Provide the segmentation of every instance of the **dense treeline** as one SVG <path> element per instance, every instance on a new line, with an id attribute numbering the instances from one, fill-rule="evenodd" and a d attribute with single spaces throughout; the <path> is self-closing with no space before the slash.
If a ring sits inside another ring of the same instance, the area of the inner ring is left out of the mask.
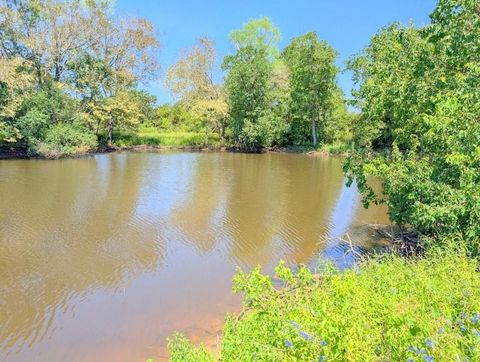
<path id="1" fill-rule="evenodd" d="M 229 35 L 237 51 L 223 60 L 224 82 L 215 81 L 221 74 L 213 41 L 202 37 L 195 46 L 185 51 L 177 62 L 166 71 L 165 83 L 176 99 L 176 103 L 157 106 L 155 97 L 137 89 L 142 84 L 159 76 L 158 55 L 160 45 L 153 25 L 144 18 L 116 17 L 110 1 L 6 0 L 0 4 L 0 144 L 51 157 L 94 150 L 100 143 L 110 146 L 114 144 L 161 143 L 161 133 L 176 133 L 180 137 L 191 136 L 192 142 L 206 144 L 218 142 L 248 149 L 275 146 L 311 144 L 316 145 L 344 141 L 349 137 L 349 117 L 343 95 L 336 83 L 336 51 L 312 33 L 296 38 L 281 53 L 278 47 L 280 32 L 267 17 L 253 20 Z M 178 145 L 186 140 L 176 139 Z"/>

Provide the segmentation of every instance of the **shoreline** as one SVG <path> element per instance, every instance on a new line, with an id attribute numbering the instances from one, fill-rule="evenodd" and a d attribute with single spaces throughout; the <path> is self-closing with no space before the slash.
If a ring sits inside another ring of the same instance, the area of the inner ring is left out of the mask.
<path id="1" fill-rule="evenodd" d="M 8 150 L 4 149 L 0 149 L 0 160 L 48 160 L 71 159 L 93 156 L 103 154 L 127 151 L 134 152 L 159 152 L 157 153 L 172 151 L 197 152 L 218 152 L 263 154 L 266 153 L 277 153 L 300 154 L 319 157 L 326 157 L 345 156 L 345 153 L 334 153 L 323 150 L 316 150 L 310 147 L 299 147 L 293 146 L 264 148 L 250 149 L 233 146 L 219 145 L 191 146 L 170 146 L 134 145 L 136 146 L 114 147 L 100 147 L 89 152 L 75 154 L 61 155 L 58 157 L 50 157 L 39 155 L 29 155 L 26 150 L 12 149 Z"/>

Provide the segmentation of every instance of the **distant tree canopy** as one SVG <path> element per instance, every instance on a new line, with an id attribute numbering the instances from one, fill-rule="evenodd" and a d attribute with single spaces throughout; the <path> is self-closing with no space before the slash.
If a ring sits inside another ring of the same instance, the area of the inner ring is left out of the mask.
<path id="1" fill-rule="evenodd" d="M 278 45 L 282 38 L 280 29 L 274 25 L 268 17 L 261 17 L 263 18 L 253 19 L 243 25 L 242 29 L 235 30 L 230 33 L 230 39 L 235 46 L 237 50 L 248 47 L 251 47 L 258 50 L 263 49 L 271 61 L 279 55 Z"/>
<path id="2" fill-rule="evenodd" d="M 280 30 L 266 17 L 251 20 L 229 35 L 236 50 L 235 54 L 225 57 L 222 68 L 225 72 L 225 83 L 215 80 L 220 78 L 214 42 L 206 37 L 200 38 L 197 44 L 183 52 L 177 61 L 166 72 L 165 82 L 175 98 L 176 105 L 156 107 L 154 97 L 137 90 L 139 85 L 156 77 L 158 73 L 157 53 L 159 45 L 153 26 L 148 20 L 134 17 L 120 18 L 113 15 L 113 1 L 75 0 L 5 0 L 0 7 L 0 143 L 25 147 L 32 154 L 45 153 L 54 156 L 68 149 L 68 153 L 74 153 L 76 148 L 63 145 L 45 145 L 46 140 L 59 140 L 49 134 L 71 126 L 70 139 L 78 135 L 77 150 L 94 149 L 99 135 L 105 135 L 109 145 L 113 146 L 115 132 L 137 132 L 141 124 L 153 126 L 163 131 L 215 132 L 222 142 L 253 149 L 278 145 L 330 142 L 349 133 L 344 131 L 348 116 L 343 98 L 336 84 L 335 51 L 312 33 L 295 39 L 282 54 L 278 48 L 281 37 Z M 91 135 L 87 138 L 79 137 L 83 133 Z M 302 39 L 311 42 L 300 45 Z M 87 145 L 80 144 L 88 138 Z"/>
<path id="3" fill-rule="evenodd" d="M 469 240 L 476 240 L 480 234 L 480 6 L 477 0 L 440 0 L 436 9 L 431 15 L 431 24 L 422 28 L 394 24 L 383 29 L 371 39 L 371 43 L 362 53 L 350 60 L 349 66 L 359 87 L 354 92 L 354 105 L 360 109 L 361 113 L 354 125 L 355 150 L 346 164 L 346 169 L 361 187 L 366 201 L 387 202 L 392 220 L 401 225 L 410 226 L 423 233 L 434 237 L 446 234 L 457 234 Z M 378 176 L 383 184 L 383 195 L 375 195 L 368 185 L 368 176 Z M 477 254 L 480 250 L 477 243 L 471 246 Z"/>

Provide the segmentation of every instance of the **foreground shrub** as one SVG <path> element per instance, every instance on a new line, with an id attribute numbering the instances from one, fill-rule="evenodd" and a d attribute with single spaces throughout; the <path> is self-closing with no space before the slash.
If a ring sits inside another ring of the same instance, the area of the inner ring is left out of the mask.
<path id="1" fill-rule="evenodd" d="M 276 268 L 276 274 L 283 286 L 276 289 L 273 279 L 260 273 L 258 268 L 250 273 L 239 272 L 234 279 L 234 291 L 244 294 L 245 312 L 240 318 L 231 315 L 226 318 L 221 356 L 221 361 L 445 361 L 468 361 L 480 360 L 480 277 L 475 260 L 455 254 L 440 256 L 432 256 L 416 261 L 406 261 L 399 257 L 387 257 L 382 260 L 373 260 L 358 268 L 339 272 L 332 267 L 324 267 L 319 274 L 312 274 L 307 268 L 301 268 L 296 274 L 282 264 Z M 170 344 L 173 361 L 201 361 L 201 357 L 196 357 L 196 347 L 187 347 L 183 344 Z M 183 359 L 177 359 L 181 350 Z"/>
<path id="2" fill-rule="evenodd" d="M 437 7 L 431 15 L 431 24 L 420 28 L 395 24 L 383 29 L 372 38 L 369 46 L 348 63 L 358 87 L 353 92 L 355 105 L 361 109 L 361 114 L 353 122 L 354 147 L 345 167 L 351 182 L 355 180 L 367 203 L 371 201 L 387 203 L 392 221 L 401 226 L 410 227 L 422 234 L 441 241 L 449 239 L 446 235 L 459 234 L 468 241 L 471 255 L 480 255 L 480 144 L 480 66 L 480 16 L 478 0 L 439 0 Z M 366 181 L 372 176 L 377 177 L 382 185 L 382 193 L 375 194 Z"/>

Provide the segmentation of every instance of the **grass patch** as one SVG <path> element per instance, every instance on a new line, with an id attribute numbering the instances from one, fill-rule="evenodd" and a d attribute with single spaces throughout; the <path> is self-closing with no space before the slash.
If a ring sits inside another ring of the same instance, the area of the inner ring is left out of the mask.
<path id="1" fill-rule="evenodd" d="M 211 133 L 208 134 L 196 132 L 162 132 L 155 128 L 142 128 L 136 133 L 118 133 L 114 134 L 114 144 L 120 147 L 130 147 L 143 145 L 161 147 L 161 146 L 172 147 L 195 147 L 219 145 L 220 141 L 218 135 Z"/>
<path id="2" fill-rule="evenodd" d="M 281 264 L 276 268 L 277 277 L 284 283 L 282 287 L 275 287 L 271 278 L 262 274 L 258 268 L 250 273 L 239 272 L 234 279 L 234 291 L 243 293 L 245 310 L 241 317 L 230 315 L 226 317 L 221 355 L 221 361 L 429 361 L 480 360 L 480 275 L 476 261 L 465 256 L 451 253 L 447 255 L 433 255 L 414 261 L 406 261 L 402 258 L 390 256 L 370 261 L 362 266 L 341 272 L 328 264 L 315 275 L 304 267 L 295 273 Z M 184 336 L 176 335 L 169 342 L 172 361 L 210 361 L 214 358 L 209 356 L 203 348 L 187 345 Z"/>
<path id="3" fill-rule="evenodd" d="M 329 144 L 322 145 L 319 149 L 319 151 L 325 152 L 332 155 L 343 155 L 350 151 L 352 146 L 347 142 L 340 141 L 336 141 L 336 142 Z"/>

